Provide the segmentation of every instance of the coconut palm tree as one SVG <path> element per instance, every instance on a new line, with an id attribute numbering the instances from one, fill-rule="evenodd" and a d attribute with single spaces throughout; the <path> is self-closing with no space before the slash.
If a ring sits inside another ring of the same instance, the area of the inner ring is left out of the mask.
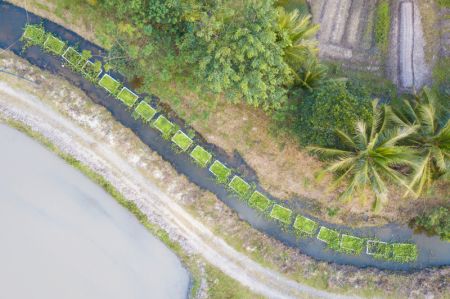
<path id="1" fill-rule="evenodd" d="M 393 111 L 391 118 L 394 123 L 405 128 L 416 126 L 419 128 L 405 140 L 404 144 L 417 147 L 420 152 L 421 161 L 416 167 L 409 184 L 411 188 L 417 196 L 429 188 L 434 181 L 448 173 L 450 169 L 450 121 L 448 117 L 448 113 L 439 112 L 437 99 L 435 93 L 431 91 L 428 87 L 425 87 L 415 103 L 404 99 L 403 105 Z"/>
<path id="2" fill-rule="evenodd" d="M 316 56 L 318 49 L 317 42 L 314 38 L 319 29 L 319 24 L 312 24 L 311 19 L 311 15 L 301 15 L 298 9 L 288 12 L 282 7 L 278 7 L 278 20 L 279 34 L 281 35 L 281 39 L 285 42 L 284 49 L 284 58 L 294 71 L 310 58 Z"/>
<path id="3" fill-rule="evenodd" d="M 325 171 L 335 174 L 333 186 L 338 186 L 343 180 L 348 179 L 349 183 L 340 195 L 340 200 L 349 200 L 356 194 L 363 196 L 367 188 L 371 189 L 375 197 L 374 210 L 379 211 L 383 203 L 387 202 L 388 196 L 387 180 L 408 188 L 405 172 L 405 166 L 410 167 L 414 165 L 417 158 L 414 149 L 409 146 L 399 146 L 399 142 L 415 132 L 417 127 L 389 128 L 386 116 L 387 106 L 378 107 L 378 101 L 373 101 L 373 122 L 368 125 L 363 122 L 358 122 L 355 127 L 354 135 L 350 135 L 337 129 L 337 134 L 344 144 L 345 149 L 337 149 L 317 147 L 309 147 L 310 151 L 328 159 L 329 163 Z"/>

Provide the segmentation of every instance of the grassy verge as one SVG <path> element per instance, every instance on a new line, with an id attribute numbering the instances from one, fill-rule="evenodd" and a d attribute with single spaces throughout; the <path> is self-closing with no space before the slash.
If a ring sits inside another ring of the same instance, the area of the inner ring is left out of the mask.
<path id="1" fill-rule="evenodd" d="M 389 36 L 391 21 L 391 16 L 389 2 L 388 0 L 382 0 L 377 3 L 375 18 L 375 41 L 379 49 L 384 53 L 387 51 L 389 42 Z"/>

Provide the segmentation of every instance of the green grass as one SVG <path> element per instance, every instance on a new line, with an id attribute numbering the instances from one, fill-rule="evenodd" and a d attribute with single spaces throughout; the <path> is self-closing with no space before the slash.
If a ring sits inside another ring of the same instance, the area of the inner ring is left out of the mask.
<path id="1" fill-rule="evenodd" d="M 275 204 L 272 209 L 269 216 L 272 218 L 277 220 L 287 225 L 288 225 L 291 223 L 292 211 L 289 209 L 277 204 Z"/>
<path id="2" fill-rule="evenodd" d="M 44 44 L 44 48 L 53 53 L 58 55 L 62 55 L 64 53 L 66 46 L 66 44 L 62 41 L 56 37 L 50 34 L 49 33 L 47 39 Z"/>
<path id="3" fill-rule="evenodd" d="M 82 57 L 80 53 L 73 48 L 72 47 L 68 47 L 66 51 L 63 53 L 62 57 L 72 65 L 73 66 L 77 68 L 82 60 Z"/>
<path id="4" fill-rule="evenodd" d="M 394 261 L 405 263 L 415 261 L 417 258 L 417 248 L 415 244 L 403 243 L 396 243 L 392 244 L 392 257 Z"/>
<path id="5" fill-rule="evenodd" d="M 339 249 L 340 245 L 340 235 L 338 231 L 333 230 L 326 227 L 322 226 L 316 238 L 326 243 L 329 248 L 336 249 L 334 250 Z"/>
<path id="6" fill-rule="evenodd" d="M 374 240 L 368 240 L 367 243 L 367 248 L 366 253 L 373 256 L 378 259 L 385 259 L 385 260 L 389 259 L 392 251 L 392 246 L 386 242 L 382 242 Z"/>
<path id="7" fill-rule="evenodd" d="M 32 44 L 41 45 L 45 42 L 46 38 L 46 36 L 45 31 L 41 25 L 27 25 L 25 28 L 24 33 L 22 37 L 27 40 Z"/>
<path id="8" fill-rule="evenodd" d="M 183 132 L 180 129 L 172 138 L 172 142 L 173 142 L 183 151 L 184 151 L 188 150 L 191 145 L 193 144 L 193 140 Z"/>
<path id="9" fill-rule="evenodd" d="M 165 117 L 166 116 L 160 115 L 153 124 L 153 126 L 163 134 L 163 136 L 170 136 L 175 127 L 176 126 Z"/>
<path id="10" fill-rule="evenodd" d="M 200 166 L 204 168 L 207 167 L 208 164 L 212 158 L 212 154 L 211 154 L 202 147 L 198 145 L 197 145 L 190 154 L 190 155 L 196 162 Z"/>
<path id="11" fill-rule="evenodd" d="M 227 167 L 219 161 L 217 160 L 215 160 L 213 164 L 210 166 L 209 171 L 216 177 L 217 181 L 221 183 L 225 183 L 227 182 L 229 177 L 231 174 L 231 169 Z"/>
<path id="12" fill-rule="evenodd" d="M 365 240 L 361 238 L 354 236 L 343 234 L 341 239 L 340 248 L 344 250 L 350 252 L 354 254 L 359 254 L 364 250 Z"/>
<path id="13" fill-rule="evenodd" d="M 137 95 L 127 88 L 125 87 L 124 86 L 117 96 L 118 99 L 123 102 L 126 106 L 131 107 L 135 104 L 138 98 L 138 95 Z"/>
<path id="14" fill-rule="evenodd" d="M 142 119 L 146 122 L 149 122 L 155 115 L 157 111 L 154 108 L 144 101 L 141 101 L 135 109 L 135 113 Z"/>
<path id="15" fill-rule="evenodd" d="M 100 74 L 102 70 L 101 69 L 101 63 L 97 61 L 94 63 L 90 61 L 86 61 L 86 62 L 82 68 L 82 72 L 89 78 L 92 79 L 96 79 Z"/>
<path id="16" fill-rule="evenodd" d="M 120 86 L 121 86 L 121 83 L 116 80 L 109 75 L 105 73 L 98 83 L 101 87 L 105 88 L 106 90 L 112 94 L 115 94 Z"/>
<path id="17" fill-rule="evenodd" d="M 293 227 L 301 233 L 307 234 L 308 235 L 312 235 L 317 231 L 318 227 L 318 223 L 304 216 L 300 215 L 298 215 L 295 220 Z"/>
<path id="18" fill-rule="evenodd" d="M 232 180 L 230 181 L 229 186 L 241 199 L 246 200 L 251 190 L 251 186 L 239 176 L 234 176 Z"/>
<path id="19" fill-rule="evenodd" d="M 251 196 L 249 200 L 249 205 L 261 211 L 262 212 L 264 212 L 268 210 L 272 204 L 272 201 L 258 191 L 255 191 Z"/>
<path id="20" fill-rule="evenodd" d="M 382 0 L 378 2 L 376 9 L 376 15 L 375 13 L 376 18 L 375 29 L 375 41 L 379 49 L 386 53 L 389 41 L 389 35 L 391 24 L 391 16 L 389 2 L 388 0 Z"/>

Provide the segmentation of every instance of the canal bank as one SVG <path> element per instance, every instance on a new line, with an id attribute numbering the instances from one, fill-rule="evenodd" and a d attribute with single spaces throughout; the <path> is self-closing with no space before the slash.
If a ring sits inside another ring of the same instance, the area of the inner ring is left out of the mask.
<path id="1" fill-rule="evenodd" d="M 260 293 L 261 282 L 271 290 L 287 294 L 305 285 L 334 292 L 352 294 L 390 295 L 396 297 L 406 297 L 412 292 L 420 294 L 430 293 L 441 294 L 447 289 L 440 282 L 450 274 L 447 268 L 436 268 L 408 273 L 399 273 L 388 271 L 380 271 L 372 268 L 362 269 L 344 265 L 330 264 L 314 260 L 252 228 L 212 194 L 199 188 L 177 172 L 155 152 L 151 151 L 128 129 L 119 124 L 108 111 L 99 105 L 94 105 L 86 95 L 59 77 L 45 72 L 12 54 L 6 53 L 0 60 L 5 69 L 35 82 L 19 81 L 13 76 L 0 74 L 3 81 L 0 91 L 0 109 L 15 119 L 26 123 L 34 129 L 42 133 L 61 149 L 74 155 L 110 181 L 122 194 L 136 202 L 141 210 L 146 213 L 151 221 L 158 223 L 189 253 L 201 255 L 223 272 Z M 216 279 L 213 275 L 212 280 L 207 279 L 212 295 L 217 297 L 225 277 Z M 168 195 L 155 194 L 143 196 L 149 192 L 148 184 L 155 184 Z M 183 209 L 167 214 L 162 212 L 177 205 Z M 180 219 L 190 220 L 183 222 L 183 232 L 179 232 Z M 304 290 L 300 295 L 290 297 L 308 298 L 307 294 Z M 237 286 L 229 285 L 228 292 L 236 292 Z M 158 204 L 160 195 L 166 199 L 163 204 Z M 200 230 L 202 238 L 191 234 Z M 239 291 L 239 298 L 248 298 Z M 321 297 L 313 290 L 314 298 Z M 145 178 L 145 182 L 140 178 L 142 174 Z M 211 258 L 212 248 L 215 255 Z M 277 273 L 267 269 L 274 269 Z"/>

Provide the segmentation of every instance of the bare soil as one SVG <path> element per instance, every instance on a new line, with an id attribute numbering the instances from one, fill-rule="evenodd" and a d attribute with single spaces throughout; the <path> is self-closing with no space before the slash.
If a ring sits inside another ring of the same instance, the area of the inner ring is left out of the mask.
<path id="1" fill-rule="evenodd" d="M 25 61 L 7 52 L 0 57 L 0 64 L 8 70 L 40 84 L 35 85 L 1 73 L 2 91 L 0 98 L 0 111 L 28 124 L 49 138 L 64 150 L 70 152 L 104 176 L 128 198 L 135 200 L 143 211 L 163 227 L 191 253 L 200 255 L 254 291 L 273 298 L 283 294 L 287 297 L 327 297 L 338 298 L 338 296 L 312 290 L 308 285 L 320 289 L 357 296 L 404 298 L 446 298 L 450 293 L 450 268 L 432 269 L 411 273 L 398 273 L 330 264 L 316 261 L 276 241 L 253 229 L 247 224 L 239 220 L 238 216 L 211 194 L 200 189 L 178 173 L 158 155 L 150 150 L 129 130 L 124 128 L 102 107 L 94 104 L 79 90 L 59 78 L 31 66 Z M 194 217 L 187 214 L 182 210 L 189 210 Z M 283 276 L 267 268 L 275 269 Z M 216 236 L 225 239 L 226 243 Z M 266 267 L 261 267 L 255 261 Z"/>

